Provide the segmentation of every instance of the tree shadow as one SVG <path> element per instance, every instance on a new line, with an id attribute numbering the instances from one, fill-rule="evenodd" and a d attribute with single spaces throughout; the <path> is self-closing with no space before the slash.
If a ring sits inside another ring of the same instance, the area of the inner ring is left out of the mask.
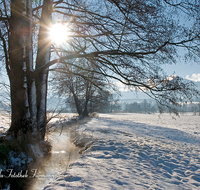
<path id="1" fill-rule="evenodd" d="M 144 123 L 140 123 L 127 120 L 119 121 L 121 120 L 116 121 L 106 118 L 98 118 L 98 120 L 100 120 L 106 123 L 107 129 L 106 129 L 108 134 L 108 130 L 112 133 L 118 133 L 127 136 L 131 136 L 131 134 L 134 134 L 147 137 L 151 137 L 156 138 L 160 140 L 170 140 L 175 142 L 184 143 L 190 143 L 196 145 L 200 145 L 200 137 L 196 134 L 192 134 L 176 129 L 169 128 L 153 125 L 149 125 Z"/>

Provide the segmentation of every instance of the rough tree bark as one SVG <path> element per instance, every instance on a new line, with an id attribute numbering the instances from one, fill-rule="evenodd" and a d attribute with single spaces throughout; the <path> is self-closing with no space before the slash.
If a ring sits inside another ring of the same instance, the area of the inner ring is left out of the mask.
<path id="1" fill-rule="evenodd" d="M 23 1 L 19 0 L 11 0 L 11 16 L 10 20 L 9 43 L 9 65 L 8 70 L 10 82 L 11 98 L 11 107 L 12 111 L 11 122 L 12 120 L 11 126 L 9 130 L 16 139 L 20 131 L 26 133 L 28 129 L 29 113 L 27 98 L 26 72 L 26 61 L 25 57 L 26 51 L 26 38 L 28 31 L 26 29 L 29 24 L 30 20 L 26 19 L 26 6 Z"/>
<path id="2" fill-rule="evenodd" d="M 38 69 L 38 70 L 36 74 L 36 83 L 37 103 L 37 126 L 40 133 L 42 139 L 44 139 L 45 133 L 46 119 L 47 89 L 48 69 L 49 68 L 43 69 L 39 69 L 39 68 L 43 66 L 50 61 L 50 52 L 51 40 L 49 36 L 48 37 L 49 27 L 51 25 L 52 19 L 51 21 L 52 7 L 52 0 L 44 0 L 44 1 L 41 18 L 40 23 L 40 27 L 38 39 L 38 47 L 36 63 L 36 69 Z"/>
<path id="3" fill-rule="evenodd" d="M 11 0 L 11 15 L 10 20 L 9 43 L 9 63 L 7 70 L 10 79 L 11 101 L 11 112 L 12 110 L 11 126 L 8 133 L 15 138 L 19 138 L 21 136 L 30 135 L 32 139 L 40 140 L 44 140 L 46 123 L 46 105 L 48 68 L 42 70 L 41 67 L 50 61 L 50 48 L 51 42 L 48 36 L 48 27 L 51 23 L 52 4 L 52 0 L 44 0 L 40 22 L 40 27 L 38 39 L 38 48 L 36 62 L 36 67 L 34 70 L 32 43 L 32 1 L 28 0 Z"/>

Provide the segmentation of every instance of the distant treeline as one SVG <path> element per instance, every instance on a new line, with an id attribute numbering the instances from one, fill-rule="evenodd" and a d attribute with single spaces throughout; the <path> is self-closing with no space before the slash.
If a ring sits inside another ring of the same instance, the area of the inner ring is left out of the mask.
<path id="1" fill-rule="evenodd" d="M 121 102 L 119 101 L 111 103 L 109 107 L 106 109 L 101 111 L 104 112 L 111 113 L 111 112 L 115 113 L 119 112 L 130 113 L 139 113 L 152 114 L 158 112 L 159 112 L 158 106 L 157 106 L 156 102 L 152 101 L 149 101 L 145 99 L 141 102 Z M 195 102 L 191 103 L 185 104 L 179 107 L 179 106 L 177 107 L 178 111 L 182 113 L 185 112 L 193 112 L 195 116 L 196 114 L 200 115 L 200 102 Z M 165 112 L 168 112 L 164 110 L 162 110 Z"/>

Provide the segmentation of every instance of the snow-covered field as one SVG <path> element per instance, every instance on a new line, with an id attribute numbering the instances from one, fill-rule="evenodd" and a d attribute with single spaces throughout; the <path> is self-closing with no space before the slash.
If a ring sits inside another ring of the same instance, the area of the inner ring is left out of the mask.
<path id="1" fill-rule="evenodd" d="M 99 117 L 93 118 L 86 124 L 79 126 L 78 131 L 83 134 L 93 135 L 95 142 L 76 162 L 70 165 L 66 172 L 57 175 L 56 179 L 44 188 L 44 190 L 85 189 L 96 189 L 100 190 L 105 189 L 136 189 L 140 190 L 145 189 L 170 189 L 178 190 L 189 189 L 200 189 L 200 116 L 182 116 L 173 120 L 172 116 L 165 114 L 160 117 L 159 115 L 137 114 L 100 114 Z"/>
<path id="2" fill-rule="evenodd" d="M 46 187 L 35 184 L 34 190 L 44 188 L 44 190 L 87 189 L 121 189 L 139 189 L 137 190 L 148 189 L 156 190 L 163 189 L 183 190 L 192 189 L 190 190 L 200 189 L 200 116 L 185 115 L 174 118 L 168 114 L 161 115 L 157 114 L 153 115 L 145 114 L 100 114 L 99 117 L 95 117 L 85 124 L 80 125 L 76 132 L 80 133 L 78 138 L 89 136 L 94 138 L 94 144 L 76 161 L 66 170 L 67 164 L 65 159 L 59 159 L 59 169 L 55 159 L 51 164 L 56 165 L 46 169 L 53 169 L 52 172 L 57 171 L 57 177 L 46 180 L 51 181 Z M 0 116 L 0 132 L 5 132 L 9 126 L 10 115 L 3 112 Z M 64 114 L 50 121 L 53 126 L 57 120 L 58 131 L 59 133 L 63 120 L 68 121 L 74 114 Z M 66 139 L 63 132 L 63 138 L 58 135 L 60 141 L 65 140 L 61 143 L 56 143 L 55 150 L 59 149 L 70 148 L 69 144 L 66 143 Z"/>

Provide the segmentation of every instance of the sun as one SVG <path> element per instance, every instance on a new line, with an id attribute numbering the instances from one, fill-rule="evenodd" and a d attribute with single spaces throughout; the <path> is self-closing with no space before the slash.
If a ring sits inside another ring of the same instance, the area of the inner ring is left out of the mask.
<path id="1" fill-rule="evenodd" d="M 53 24 L 51 28 L 50 29 L 50 37 L 53 43 L 57 44 L 58 45 L 63 44 L 61 43 L 67 42 L 65 41 L 69 38 L 68 37 L 69 32 L 67 26 L 62 24 Z"/>

